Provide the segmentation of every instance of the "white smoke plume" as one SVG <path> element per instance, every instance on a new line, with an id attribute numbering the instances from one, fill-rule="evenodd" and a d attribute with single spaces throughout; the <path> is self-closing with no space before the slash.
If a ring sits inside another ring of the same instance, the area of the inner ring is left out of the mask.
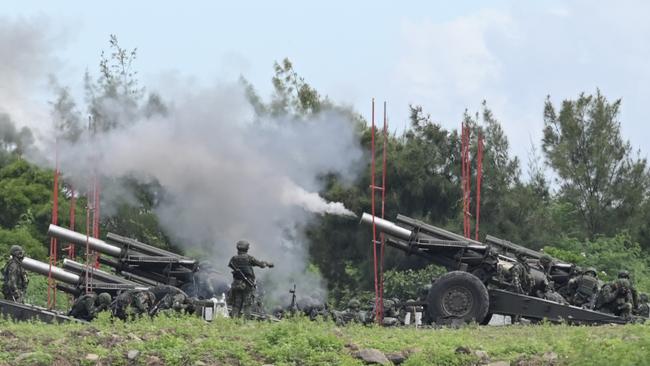
<path id="1" fill-rule="evenodd" d="M 160 91 L 169 111 L 164 117 L 149 118 L 119 99 L 105 99 L 100 107 L 103 114 L 127 125 L 95 136 L 84 135 L 74 144 L 58 143 L 60 168 L 65 179 L 79 189 L 89 186 L 88 179 L 96 168 L 103 178 L 102 197 L 102 215 L 111 214 L 117 200 L 130 195 L 126 187 L 118 185 L 119 177 L 129 176 L 141 182 L 158 182 L 166 193 L 160 200 L 156 213 L 165 231 L 177 245 L 214 262 L 227 275 L 226 262 L 235 252 L 235 241 L 247 238 L 252 244 L 250 253 L 258 258 L 276 262 L 276 269 L 257 271 L 260 278 L 277 287 L 267 286 L 267 291 L 288 301 L 290 287 L 296 282 L 299 294 L 321 299 L 325 296 L 323 280 L 314 272 L 306 272 L 308 243 L 302 228 L 314 217 L 327 214 L 353 216 L 341 203 L 325 201 L 317 192 L 322 188 L 318 177 L 325 173 L 336 173 L 348 181 L 354 179 L 362 160 L 362 154 L 353 124 L 345 113 L 325 112 L 309 120 L 286 118 L 257 117 L 239 83 L 222 84 L 205 90 L 177 82 Z M 31 156 L 31 160 L 48 168 L 54 167 L 54 142 L 44 140 L 57 134 L 48 130 L 53 124 L 47 99 L 48 78 L 65 69 L 52 54 L 62 44 L 45 25 L 45 19 L 22 20 L 0 17 L 0 113 L 6 113 L 20 125 L 29 126 L 36 134 L 42 155 Z M 77 111 L 85 109 L 78 103 Z"/>
<path id="2" fill-rule="evenodd" d="M 61 169 L 66 178 L 83 187 L 87 178 L 95 168 L 106 178 L 131 176 L 144 183 L 156 180 L 164 189 L 166 194 L 155 211 L 166 231 L 180 246 L 198 251 L 226 271 L 227 260 L 235 253 L 235 242 L 243 238 L 252 242 L 250 253 L 260 259 L 275 261 L 276 269 L 258 271 L 258 276 L 269 278 L 281 291 L 268 294 L 289 299 L 288 290 L 290 285 L 297 283 L 299 293 L 323 299 L 324 287 L 319 276 L 305 273 L 308 244 L 301 229 L 313 216 L 326 214 L 354 216 L 342 203 L 326 201 L 317 193 L 321 186 L 317 177 L 324 173 L 337 173 L 350 179 L 361 164 L 362 154 L 352 121 L 344 113 L 324 112 L 310 120 L 256 116 L 240 84 L 234 83 L 175 97 L 167 115 L 141 119 L 130 125 L 93 136 L 87 134 L 74 144 L 59 145 L 59 158 Z M 114 198 L 105 193 L 102 204 L 106 206 Z M 119 192 L 124 187 L 106 187 L 105 192 Z"/>
<path id="3" fill-rule="evenodd" d="M 53 53 L 53 45 L 55 38 L 59 45 L 62 39 L 56 39 L 55 32 L 45 32 L 48 27 L 46 19 L 16 19 L 0 16 L 0 53 L 1 57 L 0 66 L 0 114 L 8 115 L 21 126 L 29 125 L 32 129 L 39 129 L 47 125 L 48 109 L 47 103 L 42 102 L 40 92 L 47 83 L 47 77 L 59 64 Z"/>

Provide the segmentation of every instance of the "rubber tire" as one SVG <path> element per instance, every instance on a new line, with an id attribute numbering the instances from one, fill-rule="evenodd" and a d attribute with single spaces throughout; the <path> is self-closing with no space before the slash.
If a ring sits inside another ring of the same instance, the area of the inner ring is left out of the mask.
<path id="1" fill-rule="evenodd" d="M 432 285 L 427 297 L 427 316 L 434 322 L 440 324 L 446 324 L 453 320 L 460 320 L 466 323 L 475 322 L 479 324 L 483 322 L 487 315 L 489 307 L 489 295 L 487 289 L 479 278 L 467 272 L 459 271 L 453 271 L 445 274 L 437 279 Z M 448 290 L 455 287 L 460 287 L 465 289 L 472 295 L 472 306 L 466 314 L 460 318 L 447 312 L 442 305 L 442 298 Z"/>
<path id="2" fill-rule="evenodd" d="M 491 320 L 493 316 L 493 314 L 492 313 L 488 313 L 484 319 L 478 324 L 483 325 L 488 325 Z"/>

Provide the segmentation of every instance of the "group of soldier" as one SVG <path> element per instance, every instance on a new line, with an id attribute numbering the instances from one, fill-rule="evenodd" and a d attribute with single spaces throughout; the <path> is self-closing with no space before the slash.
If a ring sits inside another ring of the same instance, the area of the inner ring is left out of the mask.
<path id="1" fill-rule="evenodd" d="M 628 271 L 622 270 L 614 281 L 600 285 L 596 268 L 590 267 L 583 270 L 573 265 L 568 280 L 556 289 L 551 272 L 555 265 L 553 259 L 545 254 L 532 262 L 521 253 L 516 254 L 516 261 L 506 269 L 499 268 L 496 251 L 488 251 L 481 275 L 492 276 L 492 280 L 514 292 L 557 302 L 614 314 L 626 318 L 636 315 L 648 317 L 650 312 L 647 295 L 638 293 L 632 284 Z M 145 315 L 154 316 L 160 311 L 167 309 L 181 313 L 193 313 L 197 311 L 196 300 L 178 288 L 166 285 L 160 285 L 151 288 L 126 290 L 119 293 L 114 298 L 108 293 L 88 293 L 77 297 L 69 312 L 69 316 L 90 321 L 101 311 L 111 311 L 112 316 L 124 321 Z M 230 316 L 252 318 L 257 289 L 254 267 L 273 268 L 273 263 L 259 260 L 249 254 L 250 243 L 242 240 L 236 243 L 237 254 L 230 259 L 228 266 L 232 271 L 233 280 L 228 293 L 228 304 L 231 308 Z M 313 319 L 320 317 L 330 319 L 341 325 L 352 322 L 366 324 L 375 322 L 375 303 L 363 307 L 357 299 L 351 299 L 344 311 L 331 310 L 324 304 L 315 304 L 289 310 L 293 313 L 300 311 Z M 3 270 L 3 298 L 23 303 L 29 278 L 21 264 L 25 254 L 22 247 L 13 245 L 10 250 L 10 258 Z M 403 324 L 414 317 L 418 309 L 418 301 L 401 302 L 397 299 L 384 299 L 382 309 L 382 323 L 387 326 Z M 287 315 L 282 311 L 277 316 Z M 424 301 L 425 294 L 419 301 Z"/>
<path id="2" fill-rule="evenodd" d="M 648 295 L 637 292 L 631 281 L 629 272 L 625 269 L 619 272 L 617 278 L 613 281 L 601 285 L 596 268 L 590 267 L 583 270 L 577 266 L 572 265 L 567 282 L 556 288 L 551 272 L 556 264 L 549 255 L 545 254 L 532 263 L 521 253 L 516 253 L 517 261 L 504 271 L 496 271 L 495 276 L 496 281 L 505 286 L 511 291 L 561 303 L 609 313 L 626 318 L 630 318 L 634 315 L 649 317 Z M 537 277 L 533 275 L 535 270 Z"/>
<path id="3" fill-rule="evenodd" d="M 195 313 L 198 307 L 198 299 L 190 297 L 183 291 L 176 287 L 167 285 L 159 285 L 148 288 L 124 290 L 118 293 L 114 298 L 107 292 L 98 293 L 90 292 L 77 297 L 72 305 L 68 315 L 83 320 L 92 321 L 101 311 L 110 311 L 113 317 L 123 320 L 133 319 L 144 315 L 155 316 L 159 311 L 168 310 L 190 314 Z M 258 260 L 247 253 L 250 245 L 247 241 L 239 241 L 236 245 L 238 253 L 230 259 L 228 266 L 232 269 L 233 278 L 228 301 L 232 308 L 231 317 L 251 316 L 251 308 L 254 301 L 254 292 L 256 285 L 253 267 L 273 267 L 272 263 Z M 19 303 L 24 303 L 28 282 L 28 276 L 22 265 L 24 257 L 24 250 L 19 246 L 13 245 L 10 250 L 10 257 L 2 272 L 3 278 L 2 290 L 4 298 Z"/>

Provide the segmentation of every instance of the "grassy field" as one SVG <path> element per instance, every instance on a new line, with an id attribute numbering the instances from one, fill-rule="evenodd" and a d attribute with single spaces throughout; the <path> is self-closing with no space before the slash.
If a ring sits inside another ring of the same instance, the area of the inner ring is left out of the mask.
<path id="1" fill-rule="evenodd" d="M 362 365 L 354 356 L 356 349 L 374 348 L 386 353 L 399 352 L 409 355 L 403 365 L 473 365 L 481 362 L 476 350 L 486 351 L 491 362 L 505 361 L 521 365 L 561 364 L 574 365 L 646 365 L 650 363 L 650 325 L 639 325 L 584 327 L 556 325 L 486 327 L 470 326 L 459 329 L 396 329 L 361 326 L 338 327 L 329 322 L 311 322 L 305 319 L 294 319 L 276 323 L 251 321 L 247 322 L 223 319 L 208 324 L 195 317 L 174 317 L 160 316 L 154 320 L 144 319 L 132 323 L 112 322 L 104 315 L 91 325 L 75 324 L 56 325 L 0 321 L 0 364 L 7 365 L 174 365 Z M 456 350 L 464 346 L 465 352 Z M 131 350 L 131 360 L 127 357 Z"/>

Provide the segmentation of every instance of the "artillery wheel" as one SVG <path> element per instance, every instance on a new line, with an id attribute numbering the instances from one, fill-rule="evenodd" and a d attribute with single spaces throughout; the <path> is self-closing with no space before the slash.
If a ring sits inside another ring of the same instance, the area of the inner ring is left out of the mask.
<path id="1" fill-rule="evenodd" d="M 466 323 L 474 321 L 478 323 L 483 322 L 487 315 L 489 306 L 489 295 L 487 289 L 480 279 L 470 273 L 459 271 L 452 271 L 438 278 L 432 285 L 427 297 L 427 313 L 429 319 L 439 324 L 446 324 L 451 323 L 455 320 L 459 320 Z"/>
<path id="2" fill-rule="evenodd" d="M 486 317 L 478 324 L 483 325 L 488 325 L 492 319 L 493 315 L 492 313 L 487 313 Z"/>

